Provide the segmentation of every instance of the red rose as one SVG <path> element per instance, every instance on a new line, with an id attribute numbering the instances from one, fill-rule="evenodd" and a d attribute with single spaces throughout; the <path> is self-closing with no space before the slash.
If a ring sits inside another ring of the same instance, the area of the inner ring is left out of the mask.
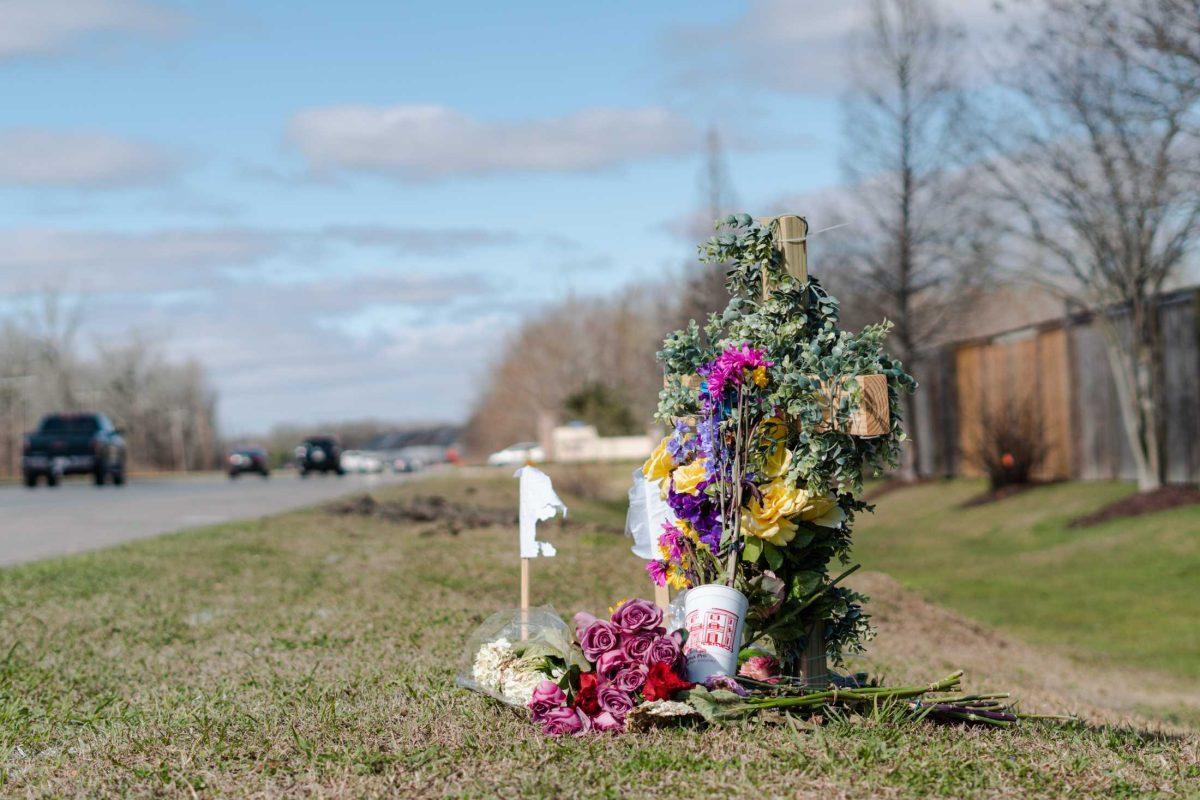
<path id="1" fill-rule="evenodd" d="M 663 700 L 670 700 L 673 694 L 682 690 L 693 688 L 695 684 L 684 680 L 673 671 L 671 664 L 659 660 L 650 666 L 643 690 L 643 695 L 646 701 Z"/>
<path id="2" fill-rule="evenodd" d="M 574 697 L 572 706 L 581 710 L 590 717 L 600 713 L 597 684 L 597 678 L 594 671 L 580 674 L 580 686 Z"/>

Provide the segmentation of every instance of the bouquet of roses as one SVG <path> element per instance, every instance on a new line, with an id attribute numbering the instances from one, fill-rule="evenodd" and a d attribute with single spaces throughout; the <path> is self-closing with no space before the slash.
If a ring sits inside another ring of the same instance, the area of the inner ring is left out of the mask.
<path id="1" fill-rule="evenodd" d="M 565 669 L 561 678 L 553 681 L 551 673 L 537 686 L 528 705 L 533 719 L 549 735 L 580 735 L 593 731 L 620 731 L 626 727 L 627 718 L 636 713 L 652 714 L 671 710 L 659 708 L 673 699 L 676 693 L 695 686 L 682 678 L 682 631 L 669 632 L 663 627 L 663 611 L 648 600 L 634 599 L 617 604 L 608 619 L 599 619 L 585 612 L 575 615 L 577 645 L 585 664 Z M 684 716 L 693 713 L 687 706 L 676 710 Z"/>

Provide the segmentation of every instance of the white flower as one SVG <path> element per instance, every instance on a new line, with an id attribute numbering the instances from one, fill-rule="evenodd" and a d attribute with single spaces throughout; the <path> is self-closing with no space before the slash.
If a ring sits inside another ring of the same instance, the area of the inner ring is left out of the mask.
<path id="1" fill-rule="evenodd" d="M 488 643 L 481 646 L 475 657 L 472 672 L 475 682 L 482 688 L 486 690 L 499 693 L 501 689 L 501 677 L 502 671 L 507 664 L 513 661 L 515 657 L 511 643 L 504 637 Z"/>
<path id="2" fill-rule="evenodd" d="M 500 677 L 501 693 L 507 698 L 522 705 L 527 705 L 532 698 L 534 691 L 541 682 L 548 678 L 545 674 L 535 669 L 527 662 L 518 660 L 509 662 L 501 670 Z"/>

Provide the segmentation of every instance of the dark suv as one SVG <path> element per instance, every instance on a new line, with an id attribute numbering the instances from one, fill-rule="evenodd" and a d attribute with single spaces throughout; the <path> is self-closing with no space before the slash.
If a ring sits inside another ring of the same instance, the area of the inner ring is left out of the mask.
<path id="1" fill-rule="evenodd" d="M 56 486 L 62 476 L 72 474 L 91 474 L 97 486 L 103 485 L 109 478 L 117 486 L 124 485 L 126 472 L 126 444 L 121 434 L 104 415 L 92 413 L 52 414 L 43 418 L 37 431 L 26 435 L 22 462 L 24 482 L 27 487 L 34 488 L 39 478 L 44 476 L 48 486 Z"/>
<path id="2" fill-rule="evenodd" d="M 337 440 L 333 437 L 318 436 L 307 439 L 295 450 L 301 477 L 306 477 L 312 472 L 333 472 L 340 476 L 346 474 L 341 465 L 341 448 Z"/>

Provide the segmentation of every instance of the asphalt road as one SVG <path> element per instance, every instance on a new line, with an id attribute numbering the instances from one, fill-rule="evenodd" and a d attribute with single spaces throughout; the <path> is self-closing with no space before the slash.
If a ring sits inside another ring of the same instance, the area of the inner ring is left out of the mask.
<path id="1" fill-rule="evenodd" d="M 53 490 L 42 484 L 34 490 L 16 486 L 0 486 L 0 566 L 107 547 L 122 542 L 210 524 L 259 517 L 314 504 L 384 484 L 402 482 L 404 477 L 389 475 L 356 475 L 300 478 L 294 473 L 280 472 L 267 479 L 246 475 L 234 481 L 217 474 L 175 478 L 138 479 L 133 475 L 124 487 L 95 487 L 89 479 L 69 478 Z"/>

